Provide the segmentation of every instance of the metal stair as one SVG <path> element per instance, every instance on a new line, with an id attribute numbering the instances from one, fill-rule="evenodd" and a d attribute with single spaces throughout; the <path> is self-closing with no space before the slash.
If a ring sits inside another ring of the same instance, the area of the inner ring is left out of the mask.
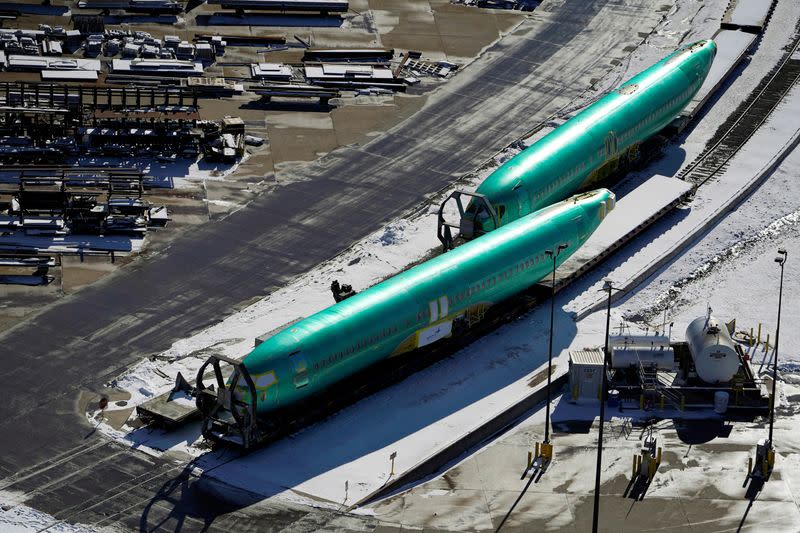
<path id="1" fill-rule="evenodd" d="M 670 403 L 676 410 L 682 410 L 682 399 L 681 395 L 668 389 L 671 384 L 666 382 L 664 377 L 659 374 L 657 366 L 654 364 L 644 365 L 640 360 L 639 365 L 639 378 L 642 388 L 642 394 L 646 396 L 650 395 L 652 397 L 663 398 L 665 403 Z"/>

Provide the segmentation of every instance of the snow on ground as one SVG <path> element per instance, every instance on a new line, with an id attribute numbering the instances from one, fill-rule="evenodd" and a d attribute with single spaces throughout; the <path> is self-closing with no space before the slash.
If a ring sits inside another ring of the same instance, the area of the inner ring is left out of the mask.
<path id="1" fill-rule="evenodd" d="M 736 318 L 739 329 L 757 328 L 759 323 L 764 323 L 764 337 L 768 331 L 775 338 L 780 267 L 773 261 L 779 246 L 788 251 L 784 283 L 781 342 L 781 361 L 800 361 L 800 331 L 796 326 L 800 313 L 800 278 L 796 264 L 800 256 L 800 184 L 796 178 L 800 173 L 800 149 L 796 149 L 766 183 L 725 219 L 724 223 L 715 227 L 698 243 L 665 269 L 634 295 L 620 304 L 621 311 L 631 320 L 648 321 L 666 309 L 678 328 L 685 328 L 692 319 L 705 313 L 706 306 L 710 305 L 717 315 L 726 320 Z"/>
<path id="2" fill-rule="evenodd" d="M 800 85 L 790 92 L 785 102 L 780 105 L 767 122 L 732 160 L 722 179 L 712 180 L 699 189 L 689 207 L 671 212 L 633 244 L 639 243 L 640 247 L 630 246 L 612 259 L 602 270 L 620 287 L 629 290 L 638 284 L 639 279 L 656 259 L 668 256 L 687 242 L 687 236 L 694 235 L 706 228 L 710 220 L 720 212 L 735 206 L 742 191 L 747 190 L 754 179 L 770 165 L 770 161 L 784 150 L 800 133 L 794 117 L 800 110 Z M 602 286 L 602 279 L 597 279 L 594 286 L 595 291 L 590 291 L 569 304 L 569 308 L 581 314 L 597 307 L 602 298 L 595 294 Z M 671 147 L 667 152 L 666 162 L 680 156 L 680 148 Z M 651 242 L 644 242 L 648 238 L 652 238 Z"/>
<path id="3" fill-rule="evenodd" d="M 566 110 L 566 114 L 574 114 L 606 93 L 613 90 L 625 81 L 663 58 L 684 44 L 698 40 L 711 38 L 719 28 L 721 18 L 730 0 L 708 0 L 702 3 L 695 0 L 677 0 L 669 12 L 665 13 L 664 19 L 636 50 L 631 53 L 625 61 L 612 70 Z"/>
<path id="4" fill-rule="evenodd" d="M 193 188 L 206 181 L 213 181 L 222 180 L 227 176 L 233 173 L 250 156 L 246 151 L 244 157 L 232 164 L 207 162 L 203 158 L 193 161 L 186 159 L 179 159 L 174 162 L 157 162 L 150 158 L 142 159 L 138 158 L 129 160 L 126 164 L 145 171 L 152 185 L 171 188 Z"/>
<path id="5" fill-rule="evenodd" d="M 205 181 L 216 180 L 222 180 L 237 169 L 240 164 L 247 160 L 249 154 L 245 153 L 244 157 L 232 164 L 207 162 L 203 157 L 193 160 L 185 158 L 179 158 L 173 162 L 160 162 L 151 157 L 114 157 L 84 156 L 68 159 L 66 164 L 83 167 L 100 167 L 112 169 L 119 168 L 135 168 L 141 170 L 150 178 L 149 182 L 152 187 L 177 188 L 191 188 L 196 187 Z M 6 182 L 17 179 L 20 171 L 0 171 L 0 182 Z"/>
<path id="6" fill-rule="evenodd" d="M 668 413 L 654 424 L 650 413 L 626 407 L 607 409 L 603 449 L 601 523 L 612 524 L 617 530 L 652 531 L 666 529 L 712 531 L 754 531 L 797 532 L 800 519 L 796 497 L 800 472 L 797 426 L 799 410 L 796 405 L 780 406 L 775 426 L 777 453 L 775 472 L 751 503 L 746 496 L 747 457 L 752 457 L 756 441 L 767 434 L 763 417 L 750 422 L 731 422 L 728 417 L 702 411 L 694 421 Z M 445 474 L 368 508 L 383 526 L 398 528 L 475 531 L 490 529 L 507 512 L 528 482 L 521 474 L 532 442 L 541 440 L 544 426 L 544 412 L 542 408 L 501 437 L 451 468 Z M 560 396 L 552 409 L 554 461 L 545 474 L 530 485 L 504 526 L 522 531 L 584 530 L 591 512 L 596 457 L 598 401 L 573 404 Z M 643 499 L 635 502 L 627 491 L 639 492 L 630 485 L 632 456 L 640 452 L 643 438 L 651 432 L 662 451 L 662 461 Z M 783 398 L 798 398 L 800 374 L 790 374 L 782 388 Z"/>
<path id="7" fill-rule="evenodd" d="M 53 517 L 47 514 L 17 503 L 13 494 L 2 492 L 0 496 L 0 530 L 4 533 L 31 533 L 46 530 L 53 533 L 68 533 L 91 532 L 97 530 L 78 524 L 61 523 Z"/>
<path id="8" fill-rule="evenodd" d="M 203 456 L 199 465 L 213 476 L 238 485 L 257 487 L 264 496 L 282 493 L 285 498 L 306 494 L 333 502 L 356 501 L 388 480 L 388 455 L 397 450 L 397 471 L 403 471 L 477 421 L 532 392 L 527 382 L 545 361 L 549 314 L 540 308 L 453 356 L 329 418 L 246 458 L 228 463 L 219 457 Z M 170 389 L 178 370 L 191 377 L 211 350 L 233 357 L 243 357 L 253 346 L 253 338 L 294 319 L 309 315 L 333 303 L 328 287 L 333 278 L 352 284 L 358 291 L 418 260 L 438 244 L 434 235 L 436 204 L 432 202 L 413 215 L 392 224 L 266 298 L 210 328 L 176 343 L 153 361 L 144 361 L 116 380 L 115 385 L 133 394 L 129 406 Z M 576 324 L 570 313 L 596 298 L 595 275 L 570 286 L 559 298 L 555 345 L 557 374 L 566 370 L 567 350 L 600 345 L 605 324 L 603 313 L 593 313 Z M 698 153 L 714 129 L 702 122 L 682 145 L 673 144 L 665 158 L 654 165 L 657 173 L 666 166 L 675 169 Z M 697 223 L 721 205 L 720 192 L 728 186 L 712 186 L 702 189 L 687 218 Z M 770 124 L 757 140 L 776 150 L 783 144 L 777 141 L 791 132 L 786 119 L 794 107 L 777 114 L 780 124 Z M 654 259 L 650 249 L 638 254 L 633 249 L 620 265 L 635 273 Z M 139 433 L 131 440 L 137 445 L 165 446 L 164 435 Z M 191 445 L 196 432 L 181 436 L 181 449 L 196 456 L 204 451 Z M 658 239 L 662 250 L 674 241 L 675 233 L 664 227 Z M 460 188 L 472 187 L 493 169 L 486 167 Z M 756 171 L 765 153 L 750 154 L 750 171 Z M 517 151 L 517 147 L 497 156 L 497 165 Z M 614 322 L 629 312 L 627 308 L 614 309 Z M 727 88 L 735 95 L 743 75 Z M 649 168 L 630 180 L 643 179 L 654 172 Z M 713 107 L 707 117 L 729 112 Z M 318 454 L 320 441 L 327 443 L 325 455 Z M 765 52 L 764 65 L 773 58 Z M 415 390 L 411 396 L 400 391 Z M 285 492 L 294 487 L 295 496 Z M 796 94 L 792 104 L 800 105 Z M 346 494 L 344 481 L 348 481 L 349 490 Z"/>

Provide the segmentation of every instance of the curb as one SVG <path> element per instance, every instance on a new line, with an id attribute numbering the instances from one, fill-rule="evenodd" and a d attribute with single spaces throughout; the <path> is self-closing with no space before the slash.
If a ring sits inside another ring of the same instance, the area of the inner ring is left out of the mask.
<path id="1" fill-rule="evenodd" d="M 738 205 L 767 179 L 800 143 L 800 129 L 797 129 L 790 140 L 786 142 L 778 153 L 747 183 L 733 196 L 713 213 L 692 229 L 684 239 L 674 245 L 657 260 L 640 270 L 625 282 L 620 288 L 621 290 L 612 295 L 612 304 L 640 284 L 686 249 L 690 245 L 698 241 L 703 233 L 715 225 Z M 608 302 L 606 297 L 585 307 L 575 315 L 575 322 L 582 319 L 602 308 Z"/>

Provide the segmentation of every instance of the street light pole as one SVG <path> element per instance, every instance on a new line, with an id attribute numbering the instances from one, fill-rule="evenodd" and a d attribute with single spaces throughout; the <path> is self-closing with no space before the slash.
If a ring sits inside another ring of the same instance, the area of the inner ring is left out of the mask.
<path id="1" fill-rule="evenodd" d="M 768 442 L 770 449 L 774 449 L 772 441 L 773 439 L 773 433 L 776 393 L 779 337 L 780 328 L 782 297 L 782 290 L 784 274 L 784 266 L 787 259 L 787 251 L 782 248 L 777 251 L 779 255 L 775 257 L 774 261 L 780 264 L 781 272 L 779 290 L 779 296 L 778 313 L 774 351 L 775 355 L 774 359 L 772 379 L 772 389 L 770 415 L 769 434 Z"/>
<path id="2" fill-rule="evenodd" d="M 544 443 L 549 444 L 550 416 L 551 390 L 551 380 L 552 362 L 553 348 L 554 326 L 555 287 L 555 277 L 557 265 L 557 258 L 561 251 L 569 246 L 565 243 L 560 243 L 556 249 L 555 253 L 551 250 L 545 250 L 545 254 L 553 259 L 552 279 L 551 288 L 551 304 L 550 323 L 548 368 L 547 379 L 547 390 L 546 413 L 545 432 Z"/>
<path id="3" fill-rule="evenodd" d="M 602 382 L 600 394 L 600 413 L 595 484 L 593 512 L 593 524 L 592 529 L 593 533 L 597 533 L 598 529 L 599 507 L 600 483 L 600 478 L 602 459 L 603 432 L 605 408 L 605 397 L 607 385 L 607 379 L 606 366 L 608 355 L 609 345 L 610 323 L 611 295 L 614 289 L 611 280 L 606 279 L 602 290 L 608 292 L 607 312 L 607 316 L 605 338 L 605 345 L 603 355 Z"/>

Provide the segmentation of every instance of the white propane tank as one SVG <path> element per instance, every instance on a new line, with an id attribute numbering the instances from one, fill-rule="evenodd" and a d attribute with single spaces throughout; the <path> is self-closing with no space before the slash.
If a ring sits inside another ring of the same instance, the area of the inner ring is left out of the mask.
<path id="1" fill-rule="evenodd" d="M 724 323 L 719 321 L 709 314 L 705 317 L 700 317 L 692 321 L 689 325 L 686 332 L 686 338 L 690 352 L 693 358 L 698 377 L 709 384 L 726 383 L 730 381 L 739 369 L 740 361 L 733 342 Z"/>
<path id="2" fill-rule="evenodd" d="M 613 369 L 623 369 L 631 367 L 638 368 L 640 364 L 657 366 L 658 370 L 665 371 L 671 371 L 674 367 L 674 352 L 670 345 L 669 337 L 662 335 L 621 335 L 609 337 L 609 345 L 611 353 L 611 363 Z"/>

